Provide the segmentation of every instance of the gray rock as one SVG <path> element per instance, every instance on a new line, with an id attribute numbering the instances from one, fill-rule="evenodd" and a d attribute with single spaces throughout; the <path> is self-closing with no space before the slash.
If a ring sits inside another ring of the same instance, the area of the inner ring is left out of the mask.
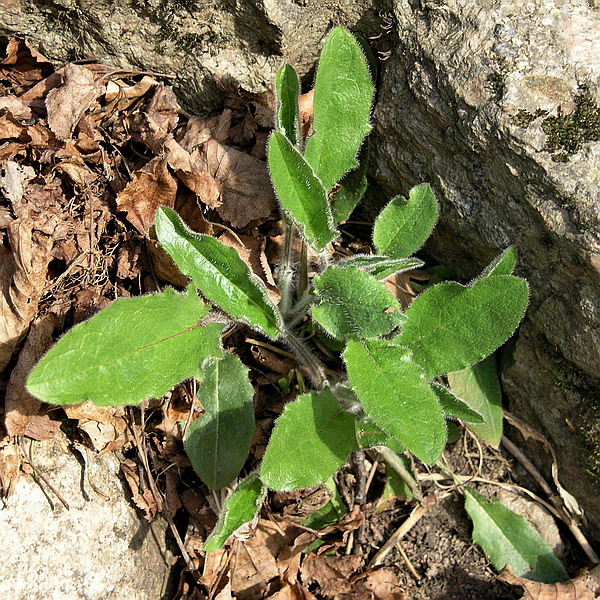
<path id="1" fill-rule="evenodd" d="M 0 512 L 0 544 L 2 548 L 2 576 L 0 580 L 0 597 L 18 600 L 159 600 L 166 593 L 173 557 L 165 543 L 166 525 L 157 520 L 150 524 L 141 519 L 128 502 L 118 476 L 120 463 L 112 453 L 88 462 L 89 472 L 83 477 L 81 463 L 69 450 L 65 436 L 60 434 L 51 442 L 33 442 L 32 461 L 69 505 L 68 511 L 44 484 L 38 485 L 29 476 L 21 476 L 14 493 Z M 90 487 L 87 477 L 105 497 L 101 496 Z"/>
<path id="2" fill-rule="evenodd" d="M 511 408 L 541 430 L 558 448 L 563 485 L 575 493 L 589 516 L 595 536 L 600 540 L 600 497 L 587 472 L 600 469 L 598 374 L 600 370 L 600 192 L 600 13 L 591 0 L 574 0 L 564 3 L 541 0 L 369 0 L 253 0 L 220 2 L 149 0 L 117 3 L 107 0 L 1 1 L 0 29 L 9 34 L 27 34 L 31 42 L 52 59 L 64 60 L 93 56 L 121 67 L 173 74 L 183 103 L 191 109 L 207 111 L 220 104 L 216 81 L 232 81 L 251 92 L 264 91 L 273 80 L 275 70 L 285 58 L 309 78 L 325 33 L 333 25 L 344 25 L 370 39 L 383 58 L 374 121 L 370 214 L 392 196 L 426 180 L 432 183 L 442 204 L 442 219 L 426 251 L 455 270 L 466 280 L 474 276 L 507 245 L 515 245 L 520 253 L 519 272 L 530 280 L 532 290 L 530 312 L 510 357 L 505 351 L 504 381 Z"/>

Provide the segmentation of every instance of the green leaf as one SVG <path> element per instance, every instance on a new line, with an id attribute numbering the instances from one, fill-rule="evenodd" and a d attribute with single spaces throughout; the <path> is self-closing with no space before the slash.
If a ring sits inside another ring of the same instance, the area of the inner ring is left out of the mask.
<path id="1" fill-rule="evenodd" d="M 511 566 L 513 573 L 525 578 L 546 583 L 554 583 L 564 581 L 569 578 L 561 562 L 557 559 L 548 543 L 521 517 L 497 501 L 490 503 L 480 494 L 469 488 L 465 488 L 465 507 L 474 524 L 473 541 L 478 544 L 499 571 L 507 565 Z"/>
<path id="2" fill-rule="evenodd" d="M 370 274 L 379 280 L 383 280 L 393 274 L 405 272 L 423 266 L 423 262 L 417 259 L 407 258 L 391 258 L 387 256 L 359 254 L 346 258 L 342 259 L 335 263 L 336 268 L 341 268 L 356 267 Z"/>
<path id="3" fill-rule="evenodd" d="M 385 432 L 372 421 L 363 419 L 356 419 L 356 437 L 361 448 L 370 448 L 376 446 L 385 446 L 394 452 L 400 453 L 407 450 L 406 446 L 393 436 Z"/>
<path id="4" fill-rule="evenodd" d="M 363 197 L 368 185 L 367 178 L 368 154 L 368 143 L 364 143 L 359 154 L 359 166 L 355 169 L 347 173 L 339 182 L 339 187 L 330 197 L 332 208 L 334 222 L 336 226 L 345 221 L 349 218 L 351 214 Z"/>
<path id="5" fill-rule="evenodd" d="M 314 288 L 321 301 L 319 305 L 311 307 L 313 318 L 332 336 L 341 340 L 354 336 L 364 339 L 382 336 L 403 323 L 405 318 L 397 299 L 383 284 L 367 273 L 360 270 L 356 267 L 338 268 L 331 266 L 320 276 L 314 277 Z"/>
<path id="6" fill-rule="evenodd" d="M 360 46 L 352 35 L 344 29 L 336 28 L 329 34 L 321 54 L 315 83 L 313 128 L 315 132 L 308 140 L 305 152 L 306 159 L 327 190 L 331 190 L 344 174 L 358 166 L 356 158 L 364 139 L 371 129 L 369 122 L 374 91 L 365 56 Z"/>
<path id="7" fill-rule="evenodd" d="M 468 404 L 456 396 L 446 387 L 436 383 L 432 383 L 432 388 L 439 400 L 443 411 L 447 417 L 460 419 L 467 422 L 476 423 L 483 423 L 484 419 L 479 413 L 469 408 Z"/>
<path id="8" fill-rule="evenodd" d="M 410 487 L 402 477 L 392 468 L 386 465 L 386 481 L 382 492 L 376 504 L 376 513 L 384 512 L 390 505 L 391 501 L 395 498 L 402 498 L 409 502 L 413 499 L 414 495 Z M 399 456 L 398 459 L 401 460 L 408 472 L 412 472 L 412 468 L 411 462 L 408 456 Z"/>
<path id="9" fill-rule="evenodd" d="M 277 118 L 279 131 L 286 136 L 293 146 L 297 146 L 299 138 L 299 108 L 298 101 L 300 90 L 300 84 L 297 72 L 292 66 L 285 64 L 277 71 L 276 78 L 276 87 L 278 102 Z"/>
<path id="10" fill-rule="evenodd" d="M 470 408 L 483 416 L 483 423 L 479 424 L 471 423 L 466 425 L 473 433 L 494 447 L 498 448 L 502 439 L 503 423 L 502 395 L 496 367 L 496 361 L 493 355 L 476 364 L 463 370 L 448 373 L 448 380 L 451 388 Z"/>
<path id="11" fill-rule="evenodd" d="M 334 227 L 326 190 L 314 174 L 312 169 L 297 150 L 283 134 L 276 131 L 271 134 L 268 146 L 268 157 L 269 167 L 274 187 L 283 210 L 297 225 L 303 234 L 318 251 L 322 251 L 338 234 Z"/>
<path id="12" fill-rule="evenodd" d="M 203 305 L 193 289 L 182 295 L 169 288 L 162 293 L 118 300 L 87 321 L 77 325 L 61 338 L 32 371 L 27 382 L 27 389 L 34 396 L 45 402 L 56 404 L 73 404 L 90 400 L 99 405 L 112 405 L 137 404 L 151 397 L 160 398 L 177 383 L 192 376 L 201 377 L 201 367 L 204 360 L 213 356 L 222 356 L 220 337 L 224 324 L 199 325 L 210 309 Z"/>
<path id="13" fill-rule="evenodd" d="M 381 212 L 375 221 L 373 233 L 373 241 L 378 253 L 397 258 L 409 257 L 421 247 L 430 235 L 437 221 L 438 215 L 438 204 L 429 184 L 423 184 L 412 188 L 409 193 L 409 201 L 400 196 L 394 197 Z"/>
<path id="14" fill-rule="evenodd" d="M 331 391 L 327 388 L 320 392 L 314 392 L 301 396 L 286 406 L 274 429 L 266 451 L 261 469 L 261 479 L 269 488 L 280 491 L 287 491 L 316 486 L 322 483 L 343 466 L 350 452 L 358 448 L 354 428 L 354 416 L 342 411 L 337 400 Z"/>
<path id="15" fill-rule="evenodd" d="M 481 278 L 499 275 L 512 275 L 513 272 L 516 266 L 517 258 L 517 253 L 515 247 L 509 247 L 485 268 L 480 277 Z"/>
<path id="16" fill-rule="evenodd" d="M 189 277 L 206 298 L 234 317 L 262 331 L 272 338 L 276 338 L 280 332 L 281 317 L 277 308 L 268 298 L 265 288 L 253 274 L 247 264 L 241 259 L 236 250 L 210 236 L 196 233 L 189 229 L 175 211 L 166 207 L 162 207 L 157 210 L 156 221 L 156 232 L 161 245 L 171 256 L 183 274 Z"/>
<path id="17" fill-rule="evenodd" d="M 204 545 L 204 551 L 213 552 L 221 549 L 229 537 L 244 524 L 252 521 L 260 510 L 266 491 L 257 474 L 252 474 L 242 481 L 226 501 L 216 526 Z"/>
<path id="18" fill-rule="evenodd" d="M 331 477 L 324 483 L 324 487 L 331 493 L 331 499 L 327 504 L 313 513 L 306 519 L 300 522 L 303 526 L 313 529 L 321 529 L 336 523 L 348 512 L 345 504 L 333 477 Z"/>
<path id="19" fill-rule="evenodd" d="M 194 469 L 203 482 L 213 489 L 220 489 L 228 485 L 240 472 L 247 458 L 255 430 L 255 418 L 253 404 L 254 389 L 248 378 L 249 370 L 236 355 L 226 353 L 222 360 L 213 360 L 205 369 L 205 378 L 201 385 L 198 396 L 205 410 L 205 414 L 193 421 L 189 427 L 184 447 Z"/>
<path id="20" fill-rule="evenodd" d="M 428 464 L 434 463 L 442 453 L 446 440 L 446 428 L 444 415 L 436 396 L 431 389 L 423 371 L 411 358 L 410 352 L 390 342 L 375 340 L 363 343 L 351 338 L 344 353 L 350 383 L 354 388 L 368 417 L 386 432 L 397 438 L 415 455 Z"/>
<path id="21" fill-rule="evenodd" d="M 479 280 L 470 286 L 463 286 L 454 282 L 442 283 L 428 289 L 419 296 L 406 311 L 407 320 L 401 333 L 395 340 L 411 349 L 415 361 L 425 369 L 428 378 L 464 368 L 481 360 L 505 342 L 514 332 L 524 315 L 528 300 L 528 286 L 525 280 L 511 276 L 500 275 Z"/>

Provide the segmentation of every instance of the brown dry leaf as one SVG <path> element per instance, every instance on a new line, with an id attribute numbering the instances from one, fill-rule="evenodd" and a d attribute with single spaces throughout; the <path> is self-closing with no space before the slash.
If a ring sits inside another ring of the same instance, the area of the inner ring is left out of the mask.
<path id="1" fill-rule="evenodd" d="M 48 265 L 52 257 L 51 253 L 54 241 L 51 236 L 55 233 L 60 220 L 56 213 L 60 210 L 59 199 L 61 192 L 59 187 L 53 182 L 45 187 L 33 186 L 31 191 L 21 201 L 13 203 L 13 210 L 17 216 L 7 227 L 7 234 L 10 250 L 0 245 L 0 283 L 2 290 L 0 297 L 0 314 L 3 318 L 0 322 L 0 372 L 5 367 L 36 315 L 39 300 L 44 291 Z"/>
<path id="2" fill-rule="evenodd" d="M 18 121 L 11 113 L 6 113 L 0 116 L 0 140 L 18 139 L 24 141 L 22 138 L 27 130 L 27 126 Z"/>
<path id="3" fill-rule="evenodd" d="M 0 97 L 0 110 L 6 110 L 10 112 L 15 119 L 22 120 L 27 120 L 32 118 L 32 113 L 30 107 L 21 99 L 13 95 Z"/>
<path id="4" fill-rule="evenodd" d="M 512 573 L 509 568 L 503 569 L 498 576 L 501 580 L 513 585 L 517 585 L 523 588 L 525 593 L 521 600 L 596 600 L 600 595 L 600 566 L 596 566 L 591 570 L 584 570 L 575 578 L 567 582 L 551 584 L 546 584 L 529 580 L 518 576 Z"/>
<path id="5" fill-rule="evenodd" d="M 229 134 L 229 130 L 231 125 L 232 113 L 231 109 L 225 109 L 221 115 L 207 119 L 197 116 L 191 116 L 189 119 L 179 143 L 183 149 L 190 153 L 211 139 L 215 139 L 219 142 L 225 142 Z"/>
<path id="6" fill-rule="evenodd" d="M 365 557 L 356 555 L 342 556 L 318 556 L 313 554 L 309 554 L 302 563 L 301 570 L 301 575 L 303 583 L 307 585 L 314 583 L 318 584 L 320 592 L 324 595 L 332 597 L 341 594 L 351 593 L 355 585 L 352 578 L 364 565 Z"/>
<path id="7" fill-rule="evenodd" d="M 13 161 L 7 161 L 3 167 L 3 172 L 0 178 L 0 189 L 4 194 L 5 197 L 13 203 L 20 202 L 24 194 L 27 183 L 36 176 L 35 169 L 29 166 L 22 166 Z"/>
<path id="8" fill-rule="evenodd" d="M 253 358 L 263 371 L 273 372 L 278 374 L 279 378 L 288 374 L 292 369 L 297 367 L 295 360 L 285 357 L 261 346 L 255 345 L 251 345 L 250 349 Z"/>
<path id="9" fill-rule="evenodd" d="M 46 77 L 53 69 L 52 64 L 41 54 L 32 48 L 25 40 L 18 38 L 12 38 L 9 42 L 6 51 L 7 55 L 0 65 L 0 77 L 11 81 L 15 87 L 27 88 Z"/>
<path id="10" fill-rule="evenodd" d="M 147 482 L 141 465 L 130 459 L 126 459 L 121 465 L 121 470 L 131 491 L 134 504 L 144 512 L 146 520 L 151 521 L 155 518 L 158 512 L 158 508 L 157 503 Z M 144 477 L 143 486 L 140 482 L 140 476 Z"/>
<path id="11" fill-rule="evenodd" d="M 235 227 L 244 227 L 252 221 L 267 219 L 276 208 L 276 202 L 267 169 L 266 163 L 237 150 L 224 145 L 214 140 L 210 140 L 200 149 L 195 151 L 192 155 L 199 170 L 209 172 L 222 187 L 222 204 L 216 208 L 220 216 L 231 223 Z"/>
<path id="12" fill-rule="evenodd" d="M 85 112 L 103 91 L 103 86 L 95 80 L 94 74 L 86 67 L 69 63 L 64 69 L 62 86 L 53 89 L 47 94 L 46 103 L 48 125 L 59 139 L 66 140 L 70 138 L 75 127 L 83 116 Z"/>
<path id="13" fill-rule="evenodd" d="M 119 80 L 112 80 L 107 83 L 105 95 L 105 99 L 108 104 L 114 100 L 117 102 L 116 110 L 120 112 L 127 110 L 132 104 L 145 95 L 151 89 L 158 85 L 158 81 L 147 75 L 133 85 L 128 85 Z"/>
<path id="14" fill-rule="evenodd" d="M 314 98 L 314 89 L 299 96 L 299 111 L 301 123 L 301 129 L 304 139 L 308 138 L 312 133 Z"/>
<path id="15" fill-rule="evenodd" d="M 20 467 L 21 461 L 18 447 L 11 438 L 7 437 L 0 441 L 0 494 L 7 499 L 13 492 L 16 484 L 20 475 Z"/>
<path id="16" fill-rule="evenodd" d="M 28 336 L 18 358 L 17 364 L 12 371 L 7 387 L 5 405 L 5 427 L 9 436 L 24 435 L 39 441 L 53 438 L 60 427 L 61 422 L 50 417 L 43 408 L 42 403 L 26 391 L 25 384 L 27 377 L 44 353 L 52 343 L 54 330 L 58 324 L 58 318 L 52 314 L 48 314 L 32 323 Z"/>
<path id="17" fill-rule="evenodd" d="M 238 235 L 234 235 L 231 231 L 227 231 L 218 238 L 223 243 L 237 250 L 240 256 L 250 267 L 253 273 L 264 283 L 267 288 L 270 299 L 277 304 L 281 298 L 281 293 L 275 283 L 265 252 L 266 239 L 259 235 L 252 236 Z"/>
<path id="18" fill-rule="evenodd" d="M 125 433 L 127 429 L 127 422 L 124 407 L 97 406 L 91 401 L 76 405 L 68 405 L 63 407 L 68 418 L 78 420 L 78 427 L 87 437 L 95 451 L 102 452 L 108 447 L 114 449 L 125 442 Z"/>
<path id="19" fill-rule="evenodd" d="M 172 132 L 178 124 L 180 108 L 172 86 L 165 85 L 161 82 L 156 89 L 147 110 L 147 118 L 153 122 L 159 128 L 167 134 Z"/>
<path id="20" fill-rule="evenodd" d="M 152 267 L 157 279 L 170 283 L 178 287 L 186 287 L 189 281 L 187 277 L 183 275 L 170 256 L 156 240 L 148 239 L 147 245 L 152 261 Z"/>
<path id="21" fill-rule="evenodd" d="M 230 561 L 230 550 L 227 548 L 222 548 L 214 552 L 206 553 L 205 561 L 202 574 L 199 578 L 199 582 L 201 583 L 210 591 L 216 590 L 222 581 L 224 574 L 228 569 Z"/>
<path id="22" fill-rule="evenodd" d="M 409 600 L 409 594 L 402 589 L 397 575 L 392 571 L 385 569 L 381 569 L 369 572 L 365 578 L 360 580 L 357 584 L 358 589 L 364 589 L 366 593 L 366 600 Z"/>
<path id="23" fill-rule="evenodd" d="M 264 596 L 270 581 L 279 578 L 280 572 L 278 565 L 278 559 L 284 549 L 288 548 L 293 538 L 285 533 L 282 528 L 267 520 L 260 519 L 254 535 L 245 541 L 237 541 L 241 546 L 238 553 L 235 568 L 231 573 L 232 586 L 237 598 L 251 600 L 255 598 Z"/>
<path id="24" fill-rule="evenodd" d="M 177 190 L 177 182 L 168 169 L 166 159 L 162 157 L 154 157 L 143 168 L 133 173 L 133 179 L 118 195 L 116 200 L 119 210 L 127 212 L 127 218 L 141 234 L 147 235 L 150 228 L 154 223 L 157 209 L 162 206 L 174 207 Z"/>
<path id="25" fill-rule="evenodd" d="M 317 600 L 315 596 L 304 587 L 298 583 L 296 583 L 291 585 L 287 584 L 282 588 L 273 594 L 268 596 L 269 600 Z"/>

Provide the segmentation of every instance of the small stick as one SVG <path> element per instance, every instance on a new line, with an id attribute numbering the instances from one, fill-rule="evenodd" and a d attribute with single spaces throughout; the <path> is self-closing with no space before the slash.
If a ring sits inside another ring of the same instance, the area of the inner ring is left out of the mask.
<path id="1" fill-rule="evenodd" d="M 375 555 L 369 563 L 366 569 L 371 569 L 381 564 L 394 547 L 418 522 L 427 512 L 429 510 L 420 505 L 415 507 L 406 520 L 402 524 L 390 537 L 382 547 Z"/>
<path id="2" fill-rule="evenodd" d="M 421 577 L 416 570 L 414 566 L 408 557 L 405 551 L 399 542 L 396 546 L 404 561 L 414 578 L 418 581 L 420 581 Z"/>

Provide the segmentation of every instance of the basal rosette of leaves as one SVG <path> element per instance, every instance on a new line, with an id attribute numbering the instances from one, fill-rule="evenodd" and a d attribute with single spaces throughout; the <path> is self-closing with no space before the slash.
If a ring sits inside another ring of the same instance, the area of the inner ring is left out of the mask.
<path id="1" fill-rule="evenodd" d="M 319 257 L 318 273 L 310 281 L 306 263 L 297 268 L 293 243 L 286 243 L 278 275 L 282 298 L 278 307 L 238 253 L 213 237 L 192 232 L 176 212 L 167 207 L 158 209 L 155 228 L 158 241 L 192 283 L 184 295 L 169 289 L 157 294 L 118 301 L 63 336 L 28 376 L 28 390 L 43 401 L 61 405 L 89 400 L 104 405 L 138 404 L 149 397 L 159 397 L 189 376 L 200 380 L 199 395 L 206 413 L 189 426 L 184 447 L 200 479 L 215 490 L 229 485 L 243 472 L 255 427 L 250 372 L 237 355 L 224 351 L 218 339 L 225 328 L 238 323 L 289 349 L 308 374 L 314 388 L 288 403 L 275 425 L 261 467 L 241 482 L 231 497 L 206 548 L 216 551 L 238 527 L 255 517 L 267 489 L 286 491 L 323 484 L 345 464 L 351 452 L 361 447 L 386 446 L 395 452 L 407 451 L 429 465 L 439 460 L 447 441 L 447 419 L 462 419 L 485 437 L 491 426 L 496 444 L 498 428 L 485 422 L 494 412 L 483 402 L 471 403 L 466 370 L 477 367 L 515 332 L 527 308 L 528 288 L 526 281 L 513 275 L 515 251 L 504 252 L 473 284 L 442 282 L 423 291 L 405 312 L 382 280 L 423 265 L 414 255 L 429 237 L 438 219 L 438 205 L 430 185 L 422 184 L 391 200 L 373 223 L 373 253 L 335 261 L 331 244 L 338 236 L 337 226 L 356 206 L 366 189 L 364 165 L 358 165 L 369 132 L 374 91 L 368 61 L 359 42 L 347 31 L 338 27 L 329 34 L 321 55 L 315 83 L 313 133 L 307 140 L 302 139 L 298 103 L 301 82 L 290 65 L 282 66 L 275 81 L 278 96 L 277 125 L 268 142 L 268 165 L 289 241 L 299 235 L 304 262 L 310 246 Z M 311 322 L 340 346 L 345 371 L 332 382 L 324 358 L 302 335 Z M 439 377 L 449 374 L 450 388 Z M 465 399 L 452 392 L 466 389 Z"/>

